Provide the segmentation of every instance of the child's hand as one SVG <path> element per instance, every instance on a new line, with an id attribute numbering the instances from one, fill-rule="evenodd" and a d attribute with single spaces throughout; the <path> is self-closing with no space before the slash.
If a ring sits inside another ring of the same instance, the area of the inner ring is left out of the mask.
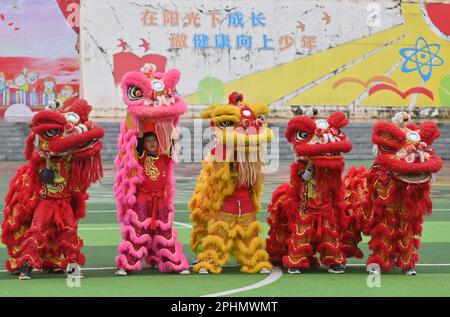
<path id="1" fill-rule="evenodd" d="M 143 129 L 144 123 L 142 119 L 141 119 L 137 122 L 138 124 L 137 130 L 138 132 L 138 136 L 139 138 L 143 137 L 144 133 Z"/>

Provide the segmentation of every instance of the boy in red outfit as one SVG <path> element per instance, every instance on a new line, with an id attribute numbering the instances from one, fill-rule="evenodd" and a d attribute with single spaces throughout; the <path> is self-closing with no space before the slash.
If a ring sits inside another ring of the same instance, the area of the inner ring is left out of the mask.
<path id="1" fill-rule="evenodd" d="M 173 144 L 169 150 L 169 154 L 165 154 L 161 149 L 156 134 L 152 132 L 143 133 L 139 131 L 136 150 L 138 157 L 138 161 L 144 171 L 144 180 L 137 188 L 137 193 L 136 212 L 138 225 L 135 226 L 135 237 L 130 237 L 135 252 L 124 250 L 123 254 L 127 256 L 127 262 L 129 266 L 139 265 L 142 257 L 145 257 L 147 263 L 152 266 L 158 266 L 161 271 L 166 271 L 177 272 L 181 274 L 189 274 L 189 268 L 187 260 L 185 256 L 182 252 L 182 246 L 177 240 L 177 236 L 169 218 L 169 208 L 167 204 L 167 191 L 170 185 L 167 174 L 169 170 L 172 158 L 171 156 L 174 146 Z M 130 269 L 128 268 L 119 266 L 116 275 L 125 276 Z M 142 250 L 145 254 L 137 254 Z"/>

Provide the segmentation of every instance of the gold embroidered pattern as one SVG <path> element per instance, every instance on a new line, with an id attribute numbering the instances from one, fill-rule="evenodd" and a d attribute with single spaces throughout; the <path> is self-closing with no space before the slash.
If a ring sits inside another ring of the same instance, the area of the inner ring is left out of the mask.
<path id="1" fill-rule="evenodd" d="M 157 158 L 158 157 L 154 158 L 150 156 L 147 156 L 145 160 L 144 166 L 146 175 L 150 176 L 149 177 L 152 181 L 156 181 L 158 178 L 160 174 L 160 172 L 154 162 Z"/>

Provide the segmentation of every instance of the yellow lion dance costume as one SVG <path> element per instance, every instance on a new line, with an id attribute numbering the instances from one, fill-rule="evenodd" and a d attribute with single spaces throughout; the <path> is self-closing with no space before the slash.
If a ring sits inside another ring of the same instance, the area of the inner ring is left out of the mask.
<path id="1" fill-rule="evenodd" d="M 203 119 L 210 119 L 213 137 L 213 145 L 211 151 L 203 161 L 202 169 L 192 198 L 189 205 L 192 214 L 190 218 L 194 225 L 191 237 L 191 248 L 198 255 L 197 262 L 193 268 L 194 272 L 203 274 L 212 273 L 219 273 L 232 254 L 244 273 L 269 273 L 272 268 L 265 247 L 265 241 L 258 236 L 262 229 L 262 225 L 257 218 L 261 205 L 259 201 L 263 188 L 263 179 L 261 169 L 265 156 L 266 144 L 272 139 L 272 132 L 264 121 L 264 116 L 270 111 L 267 105 L 254 105 L 240 104 L 243 100 L 242 94 L 232 93 L 229 97 L 230 105 L 211 105 L 200 114 Z"/>

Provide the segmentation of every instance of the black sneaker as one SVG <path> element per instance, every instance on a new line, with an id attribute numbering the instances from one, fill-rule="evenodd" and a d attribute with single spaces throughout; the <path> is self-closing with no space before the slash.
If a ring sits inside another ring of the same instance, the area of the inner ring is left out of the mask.
<path id="1" fill-rule="evenodd" d="M 345 269 L 343 265 L 330 265 L 329 269 L 328 270 L 329 273 L 338 274 L 343 274 L 345 271 Z"/>
<path id="2" fill-rule="evenodd" d="M 18 274 L 18 279 L 21 280 L 29 280 L 31 279 L 31 275 L 32 269 L 27 263 L 20 271 L 19 276 Z"/>
<path id="3" fill-rule="evenodd" d="M 22 269 L 17 269 L 13 271 L 12 270 L 11 275 L 15 276 L 19 276 L 22 271 Z"/>

